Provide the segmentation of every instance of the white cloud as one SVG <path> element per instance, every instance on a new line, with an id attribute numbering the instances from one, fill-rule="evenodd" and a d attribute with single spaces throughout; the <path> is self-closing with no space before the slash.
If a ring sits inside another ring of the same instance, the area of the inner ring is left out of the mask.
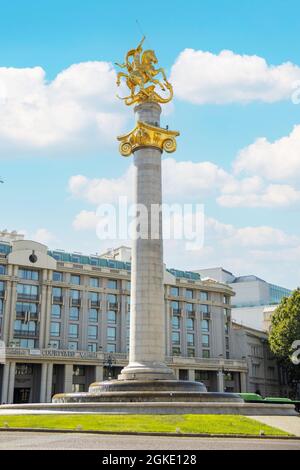
<path id="1" fill-rule="evenodd" d="M 25 237 L 46 245 L 48 246 L 52 244 L 53 243 L 58 241 L 57 237 L 53 233 L 48 230 L 44 228 L 39 228 L 35 232 L 28 236 L 26 232 L 25 233 Z"/>
<path id="2" fill-rule="evenodd" d="M 73 222 L 73 227 L 77 230 L 87 230 L 96 229 L 97 224 L 99 219 L 94 211 L 90 211 L 82 210 L 81 212 L 77 214 Z"/>
<path id="3" fill-rule="evenodd" d="M 273 142 L 269 142 L 266 138 L 259 138 L 252 144 L 240 151 L 234 163 L 233 167 L 236 174 L 243 172 L 254 174 L 258 174 L 268 179 L 272 180 L 299 179 L 300 173 L 300 125 L 294 127 L 291 133 Z"/>
<path id="4" fill-rule="evenodd" d="M 75 151 L 89 146 L 114 142 L 116 134 L 120 131 L 125 121 L 125 112 L 123 104 L 116 99 L 116 74 L 111 64 L 104 62 L 86 62 L 73 65 L 58 74 L 52 82 L 47 83 L 45 72 L 41 67 L 19 69 L 0 67 L 1 96 L 0 117 L 0 128 L 1 148 L 12 150 L 19 149 L 23 151 L 30 150 L 41 150 L 67 146 Z"/>
<path id="5" fill-rule="evenodd" d="M 253 101 L 261 101 L 270 103 L 291 98 L 295 82 L 300 79 L 300 67 L 288 62 L 277 66 L 269 65 L 264 58 L 254 55 L 240 55 L 226 49 L 217 54 L 191 49 L 186 49 L 181 52 L 172 68 L 170 81 L 174 84 L 175 95 L 179 98 L 197 104 L 213 103 L 218 104 L 235 103 L 245 103 Z"/>

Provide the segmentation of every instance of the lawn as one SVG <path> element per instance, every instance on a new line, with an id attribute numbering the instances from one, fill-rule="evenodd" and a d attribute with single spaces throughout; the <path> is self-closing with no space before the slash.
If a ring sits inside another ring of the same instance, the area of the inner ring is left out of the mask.
<path id="1" fill-rule="evenodd" d="M 102 415 L 56 414 L 54 415 L 22 415 L 0 416 L 0 428 L 40 428 L 60 430 L 107 431 L 116 432 L 156 432 L 179 433 L 220 434 L 228 434 L 259 435 L 263 433 L 266 435 L 271 435 L 286 436 L 288 433 L 243 416 L 231 415 Z"/>

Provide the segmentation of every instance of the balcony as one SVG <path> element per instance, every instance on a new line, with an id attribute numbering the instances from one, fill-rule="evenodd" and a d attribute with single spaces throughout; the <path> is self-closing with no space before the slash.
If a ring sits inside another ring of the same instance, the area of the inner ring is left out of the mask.
<path id="1" fill-rule="evenodd" d="M 31 301 L 38 302 L 39 300 L 39 295 L 35 295 L 22 293 L 18 293 L 17 296 L 17 300 L 20 301 L 24 300 L 25 301 Z"/>
<path id="2" fill-rule="evenodd" d="M 93 308 L 100 308 L 101 306 L 101 301 L 99 300 L 91 300 L 90 302 L 90 306 Z"/>
<path id="3" fill-rule="evenodd" d="M 37 312 L 33 313 L 27 312 L 23 311 L 25 312 L 16 312 L 16 319 L 25 320 L 29 321 L 30 320 L 37 320 L 38 318 L 38 314 Z"/>
<path id="4" fill-rule="evenodd" d="M 75 307 L 80 307 L 81 303 L 81 299 L 80 298 L 76 299 L 74 299 L 70 298 L 70 306 Z"/>
<path id="5" fill-rule="evenodd" d="M 108 309 L 111 310 L 118 310 L 118 303 L 114 303 L 108 302 Z"/>
<path id="6" fill-rule="evenodd" d="M 14 330 L 14 337 L 27 338 L 31 338 L 38 337 L 39 333 L 39 331 L 32 331 L 18 330 Z"/>

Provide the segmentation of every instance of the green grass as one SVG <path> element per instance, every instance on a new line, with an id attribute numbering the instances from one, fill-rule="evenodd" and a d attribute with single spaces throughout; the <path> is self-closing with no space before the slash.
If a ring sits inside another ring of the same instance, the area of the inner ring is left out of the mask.
<path id="1" fill-rule="evenodd" d="M 125 432 L 157 432 L 188 433 L 229 434 L 258 435 L 262 432 L 266 435 L 272 435 L 285 436 L 290 434 L 280 430 L 269 426 L 244 416 L 228 415 L 76 415 L 72 414 L 68 415 L 57 415 L 20 415 L 0 416 L 0 428 L 40 428 L 60 430 L 79 430 Z"/>

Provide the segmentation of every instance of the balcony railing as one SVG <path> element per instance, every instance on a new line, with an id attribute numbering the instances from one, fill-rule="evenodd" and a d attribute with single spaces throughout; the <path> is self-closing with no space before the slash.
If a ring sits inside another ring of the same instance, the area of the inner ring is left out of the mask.
<path id="1" fill-rule="evenodd" d="M 108 309 L 111 310 L 117 310 L 118 308 L 118 303 L 116 303 L 108 302 Z"/>
<path id="2" fill-rule="evenodd" d="M 52 302 L 55 303 L 59 303 L 59 304 L 63 303 L 63 297 L 61 296 L 53 296 L 52 298 Z"/>
<path id="3" fill-rule="evenodd" d="M 81 305 L 81 301 L 80 297 L 79 299 L 72 299 L 71 297 L 70 301 L 70 305 L 74 307 L 78 307 Z"/>
<path id="4" fill-rule="evenodd" d="M 94 308 L 100 308 L 101 304 L 101 301 L 99 300 L 91 300 L 90 303 L 91 307 Z"/>
<path id="5" fill-rule="evenodd" d="M 24 338 L 24 337 L 28 338 L 28 337 L 32 338 L 33 337 L 37 337 L 39 335 L 39 331 L 32 331 L 18 330 L 14 330 L 14 337 L 20 337 Z"/>
<path id="6" fill-rule="evenodd" d="M 181 313 L 181 309 L 176 309 L 172 308 L 172 314 L 175 315 L 180 315 Z"/>
<path id="7" fill-rule="evenodd" d="M 16 319 L 20 319 L 22 320 L 26 319 L 27 321 L 32 320 L 36 320 L 38 319 L 38 315 L 37 311 L 36 313 L 27 312 L 23 311 L 25 312 L 16 312 Z"/>
<path id="8" fill-rule="evenodd" d="M 17 300 L 35 301 L 39 301 L 39 296 L 37 295 L 28 294 L 24 293 L 18 293 L 17 296 Z"/>

